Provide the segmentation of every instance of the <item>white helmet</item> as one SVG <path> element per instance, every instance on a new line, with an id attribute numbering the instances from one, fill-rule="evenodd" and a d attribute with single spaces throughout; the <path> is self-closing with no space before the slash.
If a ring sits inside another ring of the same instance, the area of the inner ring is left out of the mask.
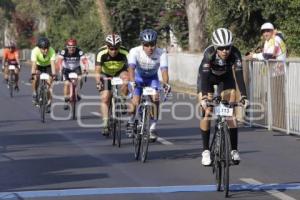
<path id="1" fill-rule="evenodd" d="M 116 46 L 120 46 L 122 41 L 120 36 L 117 34 L 111 34 L 107 36 L 105 42 L 106 40 L 107 45 L 115 47 Z"/>
<path id="2" fill-rule="evenodd" d="M 268 23 L 264 23 L 261 27 L 261 30 L 268 30 L 266 29 L 270 30 L 274 30 L 274 27 L 272 23 L 266 22 Z"/>
<path id="3" fill-rule="evenodd" d="M 230 32 L 228 29 L 224 28 L 219 28 L 213 32 L 212 37 L 212 42 L 214 46 L 219 47 L 232 45 L 233 42 L 231 30 Z"/>

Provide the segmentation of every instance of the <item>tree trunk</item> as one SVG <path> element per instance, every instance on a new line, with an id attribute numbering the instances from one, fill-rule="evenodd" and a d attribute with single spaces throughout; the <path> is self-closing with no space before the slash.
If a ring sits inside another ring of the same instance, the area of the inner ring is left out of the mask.
<path id="1" fill-rule="evenodd" d="M 207 38 L 205 28 L 206 19 L 208 7 L 208 0 L 187 0 L 185 1 L 186 7 L 186 11 L 188 19 L 189 37 L 189 50 L 192 52 L 196 52 L 203 51 L 206 47 L 208 41 Z"/>
<path id="2" fill-rule="evenodd" d="M 98 9 L 97 8 L 99 15 L 100 19 L 100 23 L 101 23 L 103 29 L 103 33 L 106 35 L 111 33 L 112 31 L 111 23 L 110 22 L 109 17 L 110 19 L 109 15 L 105 2 L 105 0 L 96 0 L 96 2 Z"/>

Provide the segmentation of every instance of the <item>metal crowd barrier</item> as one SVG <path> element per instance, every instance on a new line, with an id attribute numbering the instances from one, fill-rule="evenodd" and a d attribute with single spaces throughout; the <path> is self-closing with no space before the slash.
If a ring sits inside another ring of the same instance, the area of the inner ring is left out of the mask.
<path id="1" fill-rule="evenodd" d="M 273 60 L 267 61 L 247 61 L 247 65 L 249 68 L 249 85 L 248 89 L 250 96 L 251 109 L 250 114 L 246 119 L 251 125 L 261 126 L 269 129 L 270 130 L 277 130 L 285 132 L 288 134 L 292 133 L 300 135 L 300 80 L 299 76 L 300 72 L 300 61 L 286 61 L 285 63 Z"/>

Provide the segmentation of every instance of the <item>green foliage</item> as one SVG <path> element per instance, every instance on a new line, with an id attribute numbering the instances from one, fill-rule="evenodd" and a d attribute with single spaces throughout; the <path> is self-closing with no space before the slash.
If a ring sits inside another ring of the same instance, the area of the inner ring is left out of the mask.
<path id="1" fill-rule="evenodd" d="M 164 6 L 164 1 L 161 0 L 149 2 L 148 0 L 106 0 L 107 6 L 109 7 L 113 25 L 114 31 L 119 32 L 123 40 L 124 46 L 131 47 L 139 44 L 139 32 L 146 28 L 150 28 L 154 29 L 159 32 L 162 30 L 159 24 L 159 15 L 161 10 Z"/>
<path id="2" fill-rule="evenodd" d="M 50 38 L 52 46 L 56 49 L 60 49 L 64 48 L 65 42 L 68 38 L 72 37 L 77 39 L 79 46 L 85 51 L 95 51 L 102 45 L 102 41 L 103 35 L 101 29 L 95 4 L 93 0 L 78 1 L 80 0 L 73 1 L 69 0 L 55 0 L 55 2 L 49 2 L 47 6 L 49 7 L 47 15 L 48 16 L 47 25 L 46 35 Z"/>

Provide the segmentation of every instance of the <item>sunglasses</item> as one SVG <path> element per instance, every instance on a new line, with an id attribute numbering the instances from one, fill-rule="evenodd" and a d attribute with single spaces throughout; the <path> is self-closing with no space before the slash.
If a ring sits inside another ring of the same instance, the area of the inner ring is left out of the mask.
<path id="1" fill-rule="evenodd" d="M 111 51 L 116 51 L 120 48 L 116 47 L 109 47 L 107 48 Z"/>
<path id="2" fill-rule="evenodd" d="M 153 42 L 149 42 L 151 43 L 144 43 L 143 46 L 148 47 L 153 47 L 157 44 Z"/>
<path id="3" fill-rule="evenodd" d="M 231 48 L 231 46 L 224 46 L 222 47 L 217 47 L 217 50 L 222 51 L 227 50 L 225 51 L 229 51 Z"/>

